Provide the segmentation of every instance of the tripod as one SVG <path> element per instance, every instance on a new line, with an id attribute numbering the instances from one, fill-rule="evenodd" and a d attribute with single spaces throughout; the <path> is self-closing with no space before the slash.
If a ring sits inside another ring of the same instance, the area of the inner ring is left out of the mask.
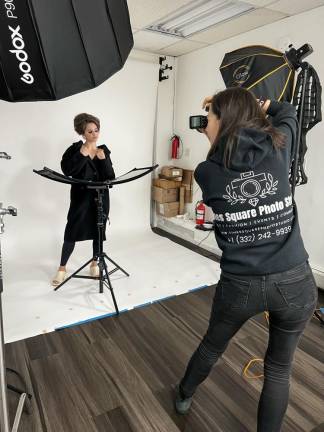
<path id="1" fill-rule="evenodd" d="M 3 283 L 2 272 L 1 240 L 1 238 L 0 241 L 0 389 L 1 393 L 0 418 L 0 432 L 17 432 L 24 407 L 30 412 L 29 401 L 32 396 L 25 391 L 11 385 L 7 385 L 6 378 L 6 371 L 15 374 L 26 389 L 26 385 L 21 375 L 13 369 L 6 369 L 5 366 L 4 341 L 3 323 L 2 302 Z M 7 395 L 7 388 L 20 395 L 19 401 L 13 425 L 12 429 L 10 429 Z M 0 203 L 0 234 L 4 233 L 4 226 L 3 217 L 8 214 L 13 216 L 17 216 L 17 210 L 11 206 L 6 209 L 2 209 L 2 203 Z"/>
<path id="2" fill-rule="evenodd" d="M 104 213 L 103 204 L 104 190 L 116 185 L 130 182 L 138 179 L 150 173 L 159 166 L 154 164 L 154 166 L 139 168 L 135 168 L 129 171 L 113 180 L 101 181 L 102 182 L 89 181 L 66 176 L 50 169 L 45 167 L 41 170 L 32 170 L 37 174 L 51 180 L 67 184 L 76 184 L 85 186 L 89 189 L 95 189 L 97 193 L 96 203 L 97 207 L 97 222 L 99 246 L 99 252 L 97 257 L 99 269 L 99 277 L 78 275 L 78 273 L 92 261 L 93 257 L 84 264 L 69 277 L 54 289 L 56 291 L 72 278 L 94 279 L 99 281 L 99 292 L 103 294 L 103 287 L 105 286 L 110 290 L 117 316 L 119 312 L 112 285 L 109 276 L 118 270 L 121 270 L 126 276 L 130 275 L 114 261 L 103 251 L 104 224 Z M 106 260 L 107 260 L 115 266 L 114 270 L 108 271 Z"/>
<path id="3" fill-rule="evenodd" d="M 130 275 L 103 251 L 104 224 L 104 211 L 103 204 L 104 190 L 110 187 L 106 185 L 104 186 L 86 186 L 90 189 L 95 189 L 97 193 L 96 203 L 97 209 L 97 226 L 98 232 L 99 252 L 96 258 L 98 262 L 99 272 L 99 277 L 77 275 L 93 260 L 94 256 L 90 259 L 53 290 L 56 291 L 72 278 L 94 279 L 99 281 L 99 292 L 103 293 L 104 284 L 109 289 L 111 294 L 117 315 L 119 315 L 119 311 L 110 279 L 110 275 L 119 270 L 123 272 L 126 276 Z M 106 260 L 107 260 L 115 266 L 114 270 L 108 271 Z"/>

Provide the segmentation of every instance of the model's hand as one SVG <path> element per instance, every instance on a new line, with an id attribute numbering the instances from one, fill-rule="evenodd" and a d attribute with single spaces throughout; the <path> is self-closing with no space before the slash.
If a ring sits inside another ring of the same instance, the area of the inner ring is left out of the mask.
<path id="1" fill-rule="evenodd" d="M 84 156 L 89 156 L 90 154 L 89 150 L 86 146 L 82 145 L 80 149 L 80 153 Z"/>
<path id="2" fill-rule="evenodd" d="M 101 159 L 102 160 L 106 158 L 105 154 L 103 149 L 98 149 L 97 151 L 97 155 L 98 159 Z"/>

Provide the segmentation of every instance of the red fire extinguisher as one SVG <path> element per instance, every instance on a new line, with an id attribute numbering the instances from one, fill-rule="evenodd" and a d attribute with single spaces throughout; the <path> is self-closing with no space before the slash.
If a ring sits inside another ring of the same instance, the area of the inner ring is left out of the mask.
<path id="1" fill-rule="evenodd" d="M 182 144 L 181 141 L 180 137 L 176 135 L 174 135 L 171 139 L 171 158 L 174 159 L 179 159 L 181 156 L 180 152 L 181 144 Z"/>
<path id="2" fill-rule="evenodd" d="M 196 219 L 196 223 L 197 225 L 201 225 L 204 224 L 205 220 L 205 215 L 206 209 L 204 204 L 203 201 L 198 201 L 195 208 Z"/>

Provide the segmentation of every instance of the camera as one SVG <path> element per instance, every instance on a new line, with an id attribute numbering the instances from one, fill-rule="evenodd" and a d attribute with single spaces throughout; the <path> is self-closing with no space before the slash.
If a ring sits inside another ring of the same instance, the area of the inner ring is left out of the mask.
<path id="1" fill-rule="evenodd" d="M 267 181 L 266 177 L 264 173 L 255 175 L 253 171 L 249 171 L 251 172 L 241 173 L 240 178 L 232 181 L 231 184 L 233 191 L 238 190 L 244 197 L 248 198 L 252 198 L 257 196 L 261 192 L 263 185 Z"/>
<path id="2" fill-rule="evenodd" d="M 200 129 L 204 129 L 206 128 L 208 124 L 208 120 L 207 116 L 198 115 L 196 116 L 190 116 L 189 122 L 190 126 L 190 129 L 195 129 L 199 131 L 200 132 L 199 128 Z"/>

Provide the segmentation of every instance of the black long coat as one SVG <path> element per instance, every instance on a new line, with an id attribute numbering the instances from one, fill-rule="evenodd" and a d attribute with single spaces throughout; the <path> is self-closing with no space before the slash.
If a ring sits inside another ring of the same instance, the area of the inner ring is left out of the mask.
<path id="1" fill-rule="evenodd" d="M 97 225 L 97 209 L 95 201 L 97 194 L 95 190 L 88 189 L 84 186 L 71 184 L 70 200 L 70 204 L 64 236 L 64 241 L 74 242 L 88 240 L 93 240 L 98 238 Z M 80 152 L 82 140 L 71 145 L 65 152 L 62 157 L 61 166 L 63 173 L 68 176 L 78 179 L 97 181 L 114 179 L 115 175 L 110 157 L 110 152 L 104 144 L 97 148 L 103 149 L 105 154 L 106 159 L 100 159 L 95 156 L 93 160 L 88 156 L 83 156 Z M 107 188 L 104 193 L 104 200 L 103 200 L 105 228 L 109 212 L 109 192 Z M 106 239 L 104 233 L 104 240 Z"/>

